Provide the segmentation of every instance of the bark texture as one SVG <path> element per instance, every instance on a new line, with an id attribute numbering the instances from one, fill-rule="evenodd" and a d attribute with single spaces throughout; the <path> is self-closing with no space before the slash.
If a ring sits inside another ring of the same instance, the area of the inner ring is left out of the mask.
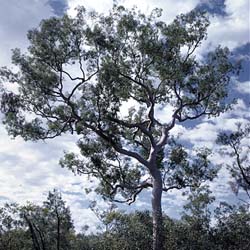
<path id="1" fill-rule="evenodd" d="M 155 169 L 151 171 L 151 174 L 153 179 L 152 200 L 151 199 L 152 204 L 152 208 L 153 226 L 153 250 L 162 250 L 163 248 L 163 241 L 164 237 L 163 232 L 163 226 L 162 209 L 161 205 L 162 191 L 162 180 L 161 173 L 158 168 L 153 168 Z"/>

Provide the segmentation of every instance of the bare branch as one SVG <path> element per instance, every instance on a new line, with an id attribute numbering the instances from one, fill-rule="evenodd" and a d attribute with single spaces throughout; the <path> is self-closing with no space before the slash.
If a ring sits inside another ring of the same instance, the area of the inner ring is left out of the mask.
<path id="1" fill-rule="evenodd" d="M 148 95 L 151 91 L 148 86 L 144 85 L 141 81 L 137 81 L 137 80 L 127 75 L 126 75 L 121 72 L 119 72 L 120 75 L 129 80 L 138 85 L 144 89 L 145 89 Z"/>
<path id="2" fill-rule="evenodd" d="M 71 81 L 74 81 L 79 80 L 83 82 L 85 79 L 81 77 L 73 77 L 66 71 L 62 69 L 61 68 L 61 72 L 65 74 L 69 77 Z"/>
<path id="3" fill-rule="evenodd" d="M 81 81 L 76 85 L 75 86 L 72 90 L 69 96 L 68 97 L 69 100 L 73 95 L 76 90 L 77 89 L 84 83 L 90 80 L 92 77 L 98 73 L 98 70 L 96 71 L 90 75 L 87 79 L 84 79 Z"/>
<path id="4" fill-rule="evenodd" d="M 82 124 L 87 128 L 88 128 L 94 132 L 111 145 L 118 153 L 129 156 L 135 159 L 140 163 L 147 167 L 149 167 L 149 162 L 146 160 L 139 154 L 135 152 L 125 149 L 120 145 L 113 140 L 109 135 L 105 134 L 105 132 L 99 128 L 97 128 L 92 125 L 88 124 L 85 122 Z"/>
<path id="5" fill-rule="evenodd" d="M 153 187 L 151 186 L 153 185 L 146 180 L 139 185 L 135 187 L 136 186 L 127 185 L 123 184 L 119 184 L 115 186 L 111 195 L 115 194 L 119 188 L 123 190 L 126 188 L 132 190 L 136 190 L 128 199 L 124 200 L 118 200 L 114 199 L 114 201 L 122 203 L 128 203 L 126 204 L 130 205 L 135 202 L 138 195 L 145 189 L 149 187 Z"/>
<path id="6" fill-rule="evenodd" d="M 152 133 L 144 126 L 146 124 L 150 122 L 146 120 L 146 121 L 138 123 L 130 123 L 123 120 L 119 119 L 109 116 L 109 119 L 114 122 L 127 128 L 137 128 L 141 130 L 141 132 L 149 138 L 152 145 L 153 146 L 155 146 L 156 145 L 155 140 Z"/>
<path id="7" fill-rule="evenodd" d="M 239 169 L 241 173 L 244 180 L 248 185 L 250 188 L 250 181 L 249 177 L 245 174 L 244 168 L 242 166 L 239 153 L 235 145 L 236 144 L 230 143 L 230 145 L 234 151 L 236 158 L 236 162 Z"/>

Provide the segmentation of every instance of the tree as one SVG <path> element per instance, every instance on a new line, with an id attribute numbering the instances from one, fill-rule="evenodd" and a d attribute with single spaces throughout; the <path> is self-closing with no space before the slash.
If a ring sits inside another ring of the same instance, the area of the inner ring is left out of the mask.
<path id="1" fill-rule="evenodd" d="M 74 232 L 74 228 L 69 209 L 65 206 L 65 202 L 62 200 L 61 196 L 58 191 L 54 190 L 53 192 L 49 192 L 47 200 L 43 204 L 42 206 L 31 204 L 26 205 L 19 208 L 21 218 L 25 223 L 28 229 L 33 244 L 33 248 L 37 250 L 64 250 L 71 249 L 72 237 Z"/>
<path id="2" fill-rule="evenodd" d="M 246 205 L 237 207 L 233 205 L 230 205 L 224 202 L 225 203 L 220 203 L 220 206 L 216 208 L 215 212 L 215 216 L 217 220 L 214 230 L 214 241 L 216 245 L 216 249 L 220 250 L 223 249 L 234 250 L 238 249 L 245 250 L 249 249 L 250 245 L 249 232 L 250 234 L 250 218 L 249 205 L 245 206 Z"/>
<path id="3" fill-rule="evenodd" d="M 1 111 L 4 115 L 4 123 L 10 135 L 14 137 L 20 135 L 26 140 L 40 140 L 51 139 L 66 133 L 79 134 L 78 145 L 81 151 L 81 157 L 72 153 L 67 153 L 60 164 L 80 174 L 86 174 L 96 177 L 100 180 L 98 191 L 110 199 L 117 200 L 118 193 L 129 203 L 134 202 L 137 195 L 146 188 L 152 188 L 153 242 L 153 250 L 162 249 L 162 211 L 161 204 L 162 192 L 175 188 L 179 189 L 186 186 L 185 175 L 193 171 L 197 163 L 202 164 L 199 168 L 203 179 L 207 176 L 208 166 L 207 153 L 198 154 L 194 165 L 187 160 L 187 156 L 181 148 L 174 148 L 172 153 L 166 149 L 170 142 L 170 133 L 176 124 L 197 119 L 202 116 L 217 116 L 228 108 L 225 102 L 230 76 L 236 69 L 229 60 L 230 53 L 227 48 L 218 47 L 199 60 L 195 59 L 195 52 L 205 38 L 209 21 L 204 13 L 194 11 L 179 15 L 170 25 L 158 20 L 162 10 L 156 9 L 148 17 L 134 9 L 130 10 L 115 5 L 108 15 L 100 15 L 94 12 L 89 13 L 83 8 L 79 8 L 76 18 L 65 16 L 42 21 L 39 27 L 28 32 L 30 44 L 27 54 L 22 54 L 17 48 L 13 52 L 13 62 L 19 69 L 18 73 L 2 67 L 1 76 L 4 81 L 17 85 L 19 91 L 12 91 L 7 87 L 2 89 Z M 169 120 L 161 121 L 157 116 L 157 110 L 169 106 L 173 109 Z M 129 103 L 137 103 L 125 113 L 124 108 Z M 175 172 L 175 164 L 181 176 Z M 172 161 L 167 160 L 172 156 Z M 179 154 L 180 158 L 174 157 Z"/>
<path id="4" fill-rule="evenodd" d="M 193 190 L 189 197 L 189 201 L 184 207 L 184 212 L 182 218 L 183 223 L 186 224 L 187 231 L 189 232 L 188 236 L 186 235 L 188 239 L 188 243 L 189 249 L 214 249 L 214 246 L 211 246 L 212 242 L 210 244 L 210 234 L 212 234 L 211 225 L 211 212 L 209 206 L 216 199 L 211 196 L 211 192 L 206 185 L 201 187 Z"/>
<path id="5" fill-rule="evenodd" d="M 147 250 L 152 249 L 152 219 L 148 211 L 142 212 L 136 212 L 128 214 L 118 211 L 112 211 L 108 213 L 103 218 L 108 228 L 105 232 L 99 233 L 97 241 L 93 236 L 89 237 L 92 248 L 90 246 L 86 249 L 107 249 L 117 250 L 121 249 L 125 250 L 134 249 L 143 249 Z M 84 245 L 84 236 L 83 241 L 80 245 Z"/>
<path id="6" fill-rule="evenodd" d="M 10 204 L 6 203 L 3 207 L 0 208 L 0 250 L 45 250 L 64 250 L 73 249 L 76 239 L 74 228 L 69 209 L 67 208 L 58 191 L 54 190 L 53 192 L 49 192 L 48 198 L 44 202 L 42 206 L 37 205 L 27 202 L 27 205 Z"/>
<path id="7" fill-rule="evenodd" d="M 18 215 L 19 213 L 18 209 L 18 205 L 14 203 L 15 204 L 5 204 L 4 206 L 0 207 L 0 250 L 26 250 L 30 249 L 29 246 L 31 246 L 31 242 L 27 233 L 25 229 L 24 223 L 20 219 Z"/>
<path id="8" fill-rule="evenodd" d="M 250 193 L 249 195 L 250 187 L 250 146 L 248 145 L 250 137 L 250 124 L 246 124 L 244 127 L 241 123 L 237 123 L 237 130 L 232 132 L 227 131 L 223 131 L 218 135 L 217 139 L 217 143 L 225 147 L 222 151 L 225 154 L 230 156 L 233 160 L 231 164 L 226 164 L 231 174 L 235 181 L 230 183 L 233 190 L 237 195 L 241 187 L 244 190 L 250 199 Z"/>

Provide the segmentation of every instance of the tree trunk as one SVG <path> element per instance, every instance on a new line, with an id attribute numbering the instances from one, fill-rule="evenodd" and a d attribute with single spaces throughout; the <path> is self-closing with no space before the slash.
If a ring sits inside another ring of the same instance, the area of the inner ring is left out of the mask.
<path id="1" fill-rule="evenodd" d="M 61 238 L 60 233 L 60 217 L 58 213 L 57 208 L 56 209 L 57 223 L 57 250 L 60 250 L 60 236 Z"/>
<path id="2" fill-rule="evenodd" d="M 153 227 L 153 250 L 163 250 L 163 241 L 164 237 L 163 232 L 163 221 L 161 204 L 162 194 L 162 180 L 161 173 L 158 168 L 154 168 L 151 172 L 152 177 L 153 179 L 152 200 L 152 207 Z"/>
<path id="3" fill-rule="evenodd" d="M 40 245 L 35 232 L 34 229 L 34 228 L 31 222 L 28 217 L 24 214 L 24 218 L 26 221 L 28 225 L 30 232 L 33 244 L 33 246 L 35 250 L 40 250 L 40 248 L 41 250 Z"/>

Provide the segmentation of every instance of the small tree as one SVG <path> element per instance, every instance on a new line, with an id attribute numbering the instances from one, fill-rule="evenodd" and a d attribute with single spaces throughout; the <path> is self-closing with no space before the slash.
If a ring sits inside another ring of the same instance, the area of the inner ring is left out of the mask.
<path id="1" fill-rule="evenodd" d="M 18 92 L 2 89 L 1 109 L 4 115 L 4 123 L 10 135 L 15 137 L 20 135 L 26 140 L 42 140 L 56 137 L 68 132 L 79 134 L 78 145 L 81 151 L 82 158 L 72 153 L 67 154 L 60 164 L 80 174 L 87 174 L 101 179 L 98 191 L 110 199 L 117 200 L 118 193 L 129 203 L 134 202 L 138 194 L 146 188 L 152 188 L 153 232 L 153 250 L 162 249 L 162 213 L 161 202 L 162 192 L 175 188 L 180 188 L 199 183 L 191 178 L 198 164 L 199 174 L 202 179 L 209 177 L 207 153 L 199 153 L 193 164 L 188 161 L 186 153 L 180 147 L 174 148 L 172 153 L 165 149 L 170 142 L 170 132 L 176 124 L 197 119 L 202 116 L 216 116 L 227 109 L 225 102 L 230 75 L 235 69 L 230 62 L 228 49 L 219 47 L 209 53 L 200 60 L 196 60 L 194 53 L 206 37 L 206 32 L 209 22 L 205 14 L 193 11 L 184 15 L 179 15 L 170 25 L 158 20 L 161 14 L 159 9 L 154 10 L 148 17 L 134 9 L 128 10 L 121 6 L 114 6 L 111 12 L 106 16 L 93 12 L 87 13 L 84 8 L 79 8 L 76 18 L 65 16 L 42 21 L 39 27 L 28 32 L 30 44 L 27 54 L 22 54 L 17 48 L 13 52 L 13 62 L 20 70 L 16 73 L 3 67 L 1 75 L 5 82 L 15 83 L 18 87 Z M 171 118 L 161 121 L 157 116 L 157 109 L 168 106 L 172 107 Z M 123 111 L 127 103 L 136 103 L 127 113 Z"/>
<path id="2" fill-rule="evenodd" d="M 5 249 L 12 250 L 25 250 L 25 249 L 29 250 L 32 243 L 31 244 L 30 238 L 25 229 L 24 223 L 20 219 L 18 215 L 19 215 L 18 205 L 14 203 L 15 204 L 9 204 L 7 203 L 0 207 L 0 250 L 7 250 Z"/>
<path id="3" fill-rule="evenodd" d="M 189 234 L 184 237 L 188 237 L 188 246 L 192 249 L 213 249 L 214 247 L 210 241 L 210 234 L 212 234 L 211 221 L 211 214 L 209 206 L 216 199 L 211 196 L 211 192 L 206 185 L 201 187 L 193 190 L 189 197 L 189 201 L 184 207 L 184 212 L 182 218 L 184 225 L 186 225 Z"/>
<path id="4" fill-rule="evenodd" d="M 106 220 L 109 225 L 110 229 L 109 233 L 105 235 L 106 241 L 107 243 L 111 243 L 109 249 L 122 249 L 126 250 L 133 249 L 143 249 L 148 250 L 152 249 L 152 219 L 148 211 L 140 212 L 138 211 L 134 213 L 130 214 L 126 214 L 121 212 L 114 211 L 106 215 Z"/>
<path id="5" fill-rule="evenodd" d="M 222 152 L 227 155 L 229 155 L 232 159 L 231 164 L 226 164 L 231 174 L 235 181 L 230 183 L 233 191 L 238 194 L 239 189 L 243 189 L 246 193 L 250 200 L 250 193 L 249 195 L 250 187 L 250 148 L 249 144 L 250 134 L 250 123 L 244 126 L 238 122 L 237 126 L 237 130 L 232 132 L 224 131 L 219 134 L 217 139 L 217 143 L 225 147 Z"/>
<path id="6" fill-rule="evenodd" d="M 26 205 L 19 208 L 20 217 L 23 221 L 27 227 L 31 238 L 33 243 L 33 248 L 39 250 L 64 250 L 71 249 L 72 245 L 71 246 L 74 233 L 74 228 L 69 208 L 67 208 L 58 191 L 54 190 L 53 192 L 49 192 L 49 194 L 46 201 L 44 201 L 42 206 L 31 204 Z"/>
<path id="7" fill-rule="evenodd" d="M 232 250 L 237 249 L 246 250 L 250 248 L 250 241 L 249 237 L 250 231 L 250 218 L 249 205 L 245 206 L 238 206 L 240 207 L 230 205 L 226 203 L 220 203 L 220 206 L 216 208 L 215 212 L 216 224 L 214 227 L 214 237 L 213 241 L 214 241 L 217 247 L 216 249 L 227 249 Z"/>
<path id="8" fill-rule="evenodd" d="M 73 249 L 76 238 L 74 228 L 69 209 L 65 205 L 65 203 L 58 192 L 54 190 L 52 193 L 50 191 L 47 199 L 42 206 L 36 205 L 29 203 L 23 206 L 15 204 L 6 204 L 2 207 L 0 207 L 0 250 L 45 250 L 64 250 Z"/>

